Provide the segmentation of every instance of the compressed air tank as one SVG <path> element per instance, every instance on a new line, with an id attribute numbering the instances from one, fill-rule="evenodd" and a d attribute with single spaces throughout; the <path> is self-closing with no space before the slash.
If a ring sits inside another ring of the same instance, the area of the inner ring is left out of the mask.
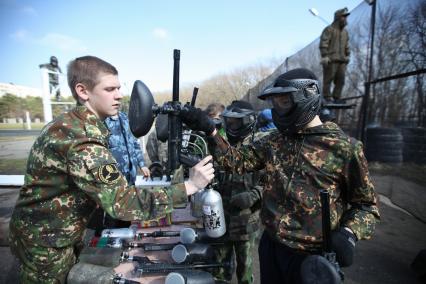
<path id="1" fill-rule="evenodd" d="M 210 187 L 204 190 L 205 191 L 202 197 L 202 213 L 204 227 L 206 232 L 209 237 L 214 238 L 218 238 L 222 236 L 226 233 L 226 227 L 223 207 L 221 195 L 216 191 Z"/>

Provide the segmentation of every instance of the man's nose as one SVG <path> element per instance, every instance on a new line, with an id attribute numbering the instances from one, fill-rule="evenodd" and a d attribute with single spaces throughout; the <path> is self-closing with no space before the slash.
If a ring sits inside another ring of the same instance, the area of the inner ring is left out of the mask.
<path id="1" fill-rule="evenodd" d="M 115 99 L 122 99 L 123 97 L 123 95 L 120 90 L 117 90 L 115 94 Z"/>

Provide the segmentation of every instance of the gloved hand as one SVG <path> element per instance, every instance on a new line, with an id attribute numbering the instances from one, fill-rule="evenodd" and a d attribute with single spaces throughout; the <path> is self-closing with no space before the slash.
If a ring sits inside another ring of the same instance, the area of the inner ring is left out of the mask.
<path id="1" fill-rule="evenodd" d="M 190 128 L 193 130 L 202 131 L 209 135 L 214 131 L 215 127 L 215 125 L 213 121 L 208 117 L 207 113 L 204 112 L 200 109 L 189 105 L 185 105 L 182 109 L 180 113 L 180 117 L 183 123 L 184 123 Z"/>
<path id="2" fill-rule="evenodd" d="M 327 57 L 322 57 L 320 61 L 321 64 L 325 66 L 326 66 L 331 62 L 330 58 L 326 56 Z"/>
<path id="3" fill-rule="evenodd" d="M 231 198 L 230 202 L 232 206 L 236 206 L 241 209 L 247 209 L 251 207 L 258 201 L 260 197 L 258 192 L 255 190 L 251 191 L 248 191 L 239 193 L 235 195 Z"/>
<path id="4" fill-rule="evenodd" d="M 341 227 L 332 233 L 331 238 L 332 244 L 332 248 L 336 254 L 337 261 L 341 267 L 347 267 L 352 265 L 355 246 L 357 239 L 355 235 L 351 232 L 343 227 Z"/>

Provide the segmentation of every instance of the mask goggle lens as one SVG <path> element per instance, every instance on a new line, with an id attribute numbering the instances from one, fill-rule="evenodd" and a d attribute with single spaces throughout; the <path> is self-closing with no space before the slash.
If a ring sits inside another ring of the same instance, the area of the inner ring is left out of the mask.
<path id="1" fill-rule="evenodd" d="M 243 124 L 242 119 L 238 118 L 229 117 L 225 117 L 225 124 L 227 129 L 232 130 L 238 130 L 242 128 Z"/>
<path id="2" fill-rule="evenodd" d="M 272 104 L 273 108 L 277 110 L 280 113 L 286 114 L 287 113 L 292 109 L 294 105 L 293 98 L 293 92 L 291 92 L 287 93 L 277 94 L 269 97 L 268 100 Z"/>

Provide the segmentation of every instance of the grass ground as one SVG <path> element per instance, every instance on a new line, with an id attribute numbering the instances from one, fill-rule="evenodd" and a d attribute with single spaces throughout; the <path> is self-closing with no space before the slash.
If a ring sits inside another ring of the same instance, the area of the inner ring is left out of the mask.
<path id="1" fill-rule="evenodd" d="M 27 127 L 26 124 L 22 123 L 0 123 L 0 130 L 20 130 L 25 129 L 26 131 Z M 31 123 L 31 129 L 36 130 L 40 130 L 46 124 L 44 123 Z"/>
<path id="2" fill-rule="evenodd" d="M 25 174 L 27 159 L 1 159 L 0 162 L 0 175 L 21 175 Z"/>

